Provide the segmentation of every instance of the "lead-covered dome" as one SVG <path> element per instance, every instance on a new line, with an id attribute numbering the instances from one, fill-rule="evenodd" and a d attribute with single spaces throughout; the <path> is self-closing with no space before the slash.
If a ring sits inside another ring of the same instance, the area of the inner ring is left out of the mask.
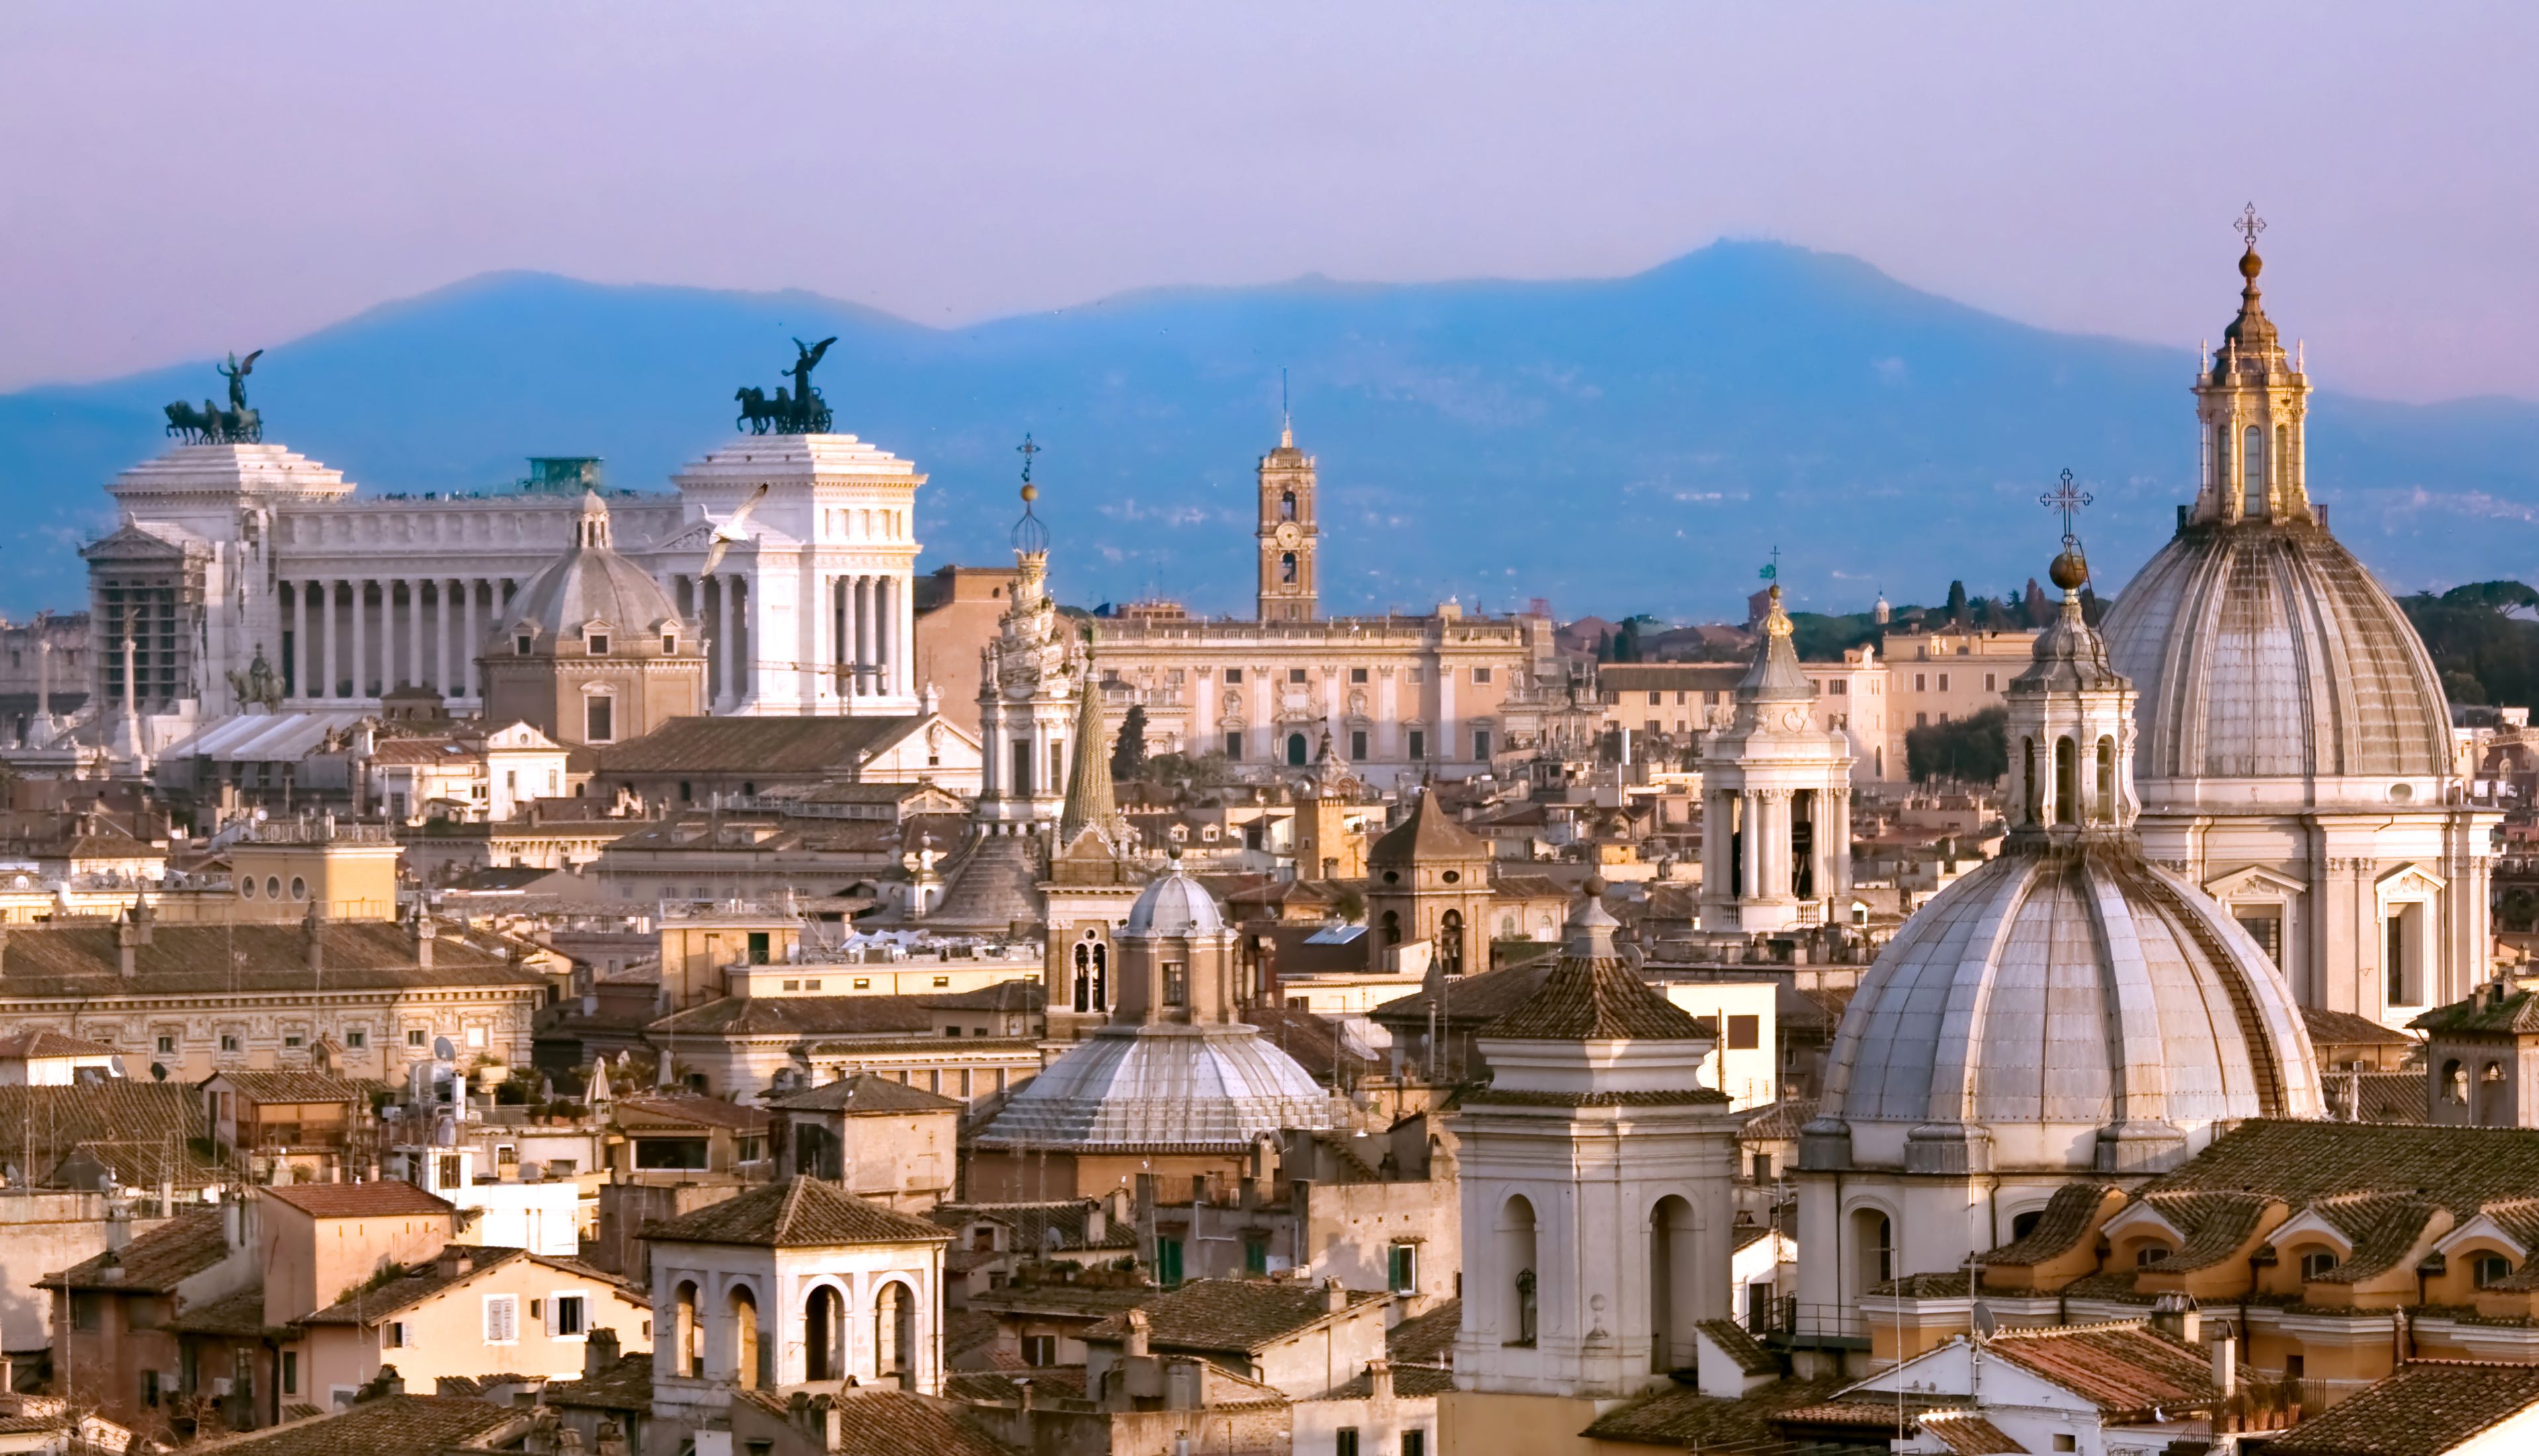
<path id="1" fill-rule="evenodd" d="M 2258 778 L 2433 780 L 2451 773 L 2451 738 L 2446 700 L 2430 656 L 2398 605 L 2354 556 L 2322 527 L 2303 520 L 2187 524 L 2126 587 L 2102 626 L 2112 662 L 2135 683 L 2140 705 L 2136 771 L 2152 800 L 2167 798 L 2157 781 Z M 2373 799 L 2417 797 L 2433 785 L 2393 794 L 2385 781 L 2357 791 Z"/>
<path id="2" fill-rule="evenodd" d="M 1134 901 L 1121 931 L 1125 937 L 1183 937 L 1218 935 L 1224 928 L 1221 914 L 1211 894 L 1184 870 L 1176 849 L 1166 873 L 1150 883 Z"/>
<path id="3" fill-rule="evenodd" d="M 508 632 L 527 630 L 535 634 L 541 647 L 581 635 L 589 624 L 603 624 L 629 636 L 620 655 L 639 655 L 646 646 L 641 634 L 683 621 L 668 593 L 647 571 L 612 550 L 607 507 L 595 493 L 585 493 L 579 508 L 573 546 L 518 588 L 502 619 Z"/>
<path id="4" fill-rule="evenodd" d="M 1333 1099 L 1295 1061 L 1246 1023 L 1115 1025 L 1103 1027 L 1023 1085 L 978 1140 L 982 1147 L 1201 1152 L 1241 1150 L 1259 1137 L 1289 1128 L 1327 1129 L 1337 1125 Z"/>

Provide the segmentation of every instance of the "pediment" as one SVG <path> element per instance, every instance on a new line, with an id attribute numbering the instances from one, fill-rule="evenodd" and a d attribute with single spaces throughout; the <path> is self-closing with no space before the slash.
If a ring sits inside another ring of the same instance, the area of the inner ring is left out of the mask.
<path id="1" fill-rule="evenodd" d="M 2212 898 L 2227 903 L 2231 896 L 2257 894 L 2289 898 L 2305 891 L 2306 885 L 2301 881 L 2262 866 L 2248 865 L 2226 870 L 2207 879 L 2203 887 Z"/>
<path id="2" fill-rule="evenodd" d="M 2525 1260 L 2534 1253 L 2534 1245 L 2524 1232 L 2517 1232 L 2490 1213 L 2481 1212 L 2438 1240 L 2434 1246 L 2435 1251 L 2446 1257 L 2472 1243 L 2479 1242 L 2493 1243 L 2510 1251 L 2516 1261 Z"/>
<path id="3" fill-rule="evenodd" d="M 2182 1245 L 2189 1236 L 2158 1211 L 2156 1206 L 2147 1200 L 2138 1200 L 2122 1210 L 2106 1221 L 2101 1232 L 2110 1239 L 2132 1233 L 2160 1233 Z"/>
<path id="4" fill-rule="evenodd" d="M 2375 878 L 2375 891 L 2383 898 L 2432 897 L 2445 888 L 2447 880 L 2412 861 L 2390 870 Z"/>

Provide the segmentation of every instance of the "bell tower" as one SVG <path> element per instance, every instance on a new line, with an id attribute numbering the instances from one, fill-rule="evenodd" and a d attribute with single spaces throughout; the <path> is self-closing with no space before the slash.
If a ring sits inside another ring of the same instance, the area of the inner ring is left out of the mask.
<path id="1" fill-rule="evenodd" d="M 1282 417 L 1280 446 L 1261 458 L 1258 467 L 1259 521 L 1256 534 L 1259 548 L 1258 619 L 1262 621 L 1311 621 L 1319 618 L 1317 550 L 1320 538 L 1316 513 L 1317 462 L 1294 446 L 1291 419 Z"/>

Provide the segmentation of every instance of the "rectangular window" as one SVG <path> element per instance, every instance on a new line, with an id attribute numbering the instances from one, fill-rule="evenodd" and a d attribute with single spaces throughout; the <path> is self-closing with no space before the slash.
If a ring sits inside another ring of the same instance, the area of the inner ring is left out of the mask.
<path id="1" fill-rule="evenodd" d="M 1057 1364 L 1057 1337 L 1050 1335 L 1029 1335 L 1022 1338 L 1023 1355 L 1027 1364 L 1036 1367 L 1045 1367 Z"/>
<path id="2" fill-rule="evenodd" d="M 484 1341 L 488 1344 L 513 1344 L 517 1342 L 517 1298 L 514 1294 L 485 1295 L 484 1302 Z"/>
<path id="3" fill-rule="evenodd" d="M 1475 684 L 1487 685 L 1493 681 L 1493 669 L 1486 666 L 1478 666 L 1472 669 L 1471 680 Z"/>
<path id="4" fill-rule="evenodd" d="M 1349 668 L 1349 681 L 1353 684 L 1359 685 L 1366 684 L 1369 680 L 1369 669 L 1361 666 Z"/>
<path id="5" fill-rule="evenodd" d="M 1255 1234 L 1245 1236 L 1244 1243 L 1245 1273 L 1252 1277 L 1265 1277 L 1268 1273 L 1269 1244 L 1266 1236 Z"/>
<path id="6" fill-rule="evenodd" d="M 348 1050 L 362 1050 L 367 1048 L 367 1030 L 363 1028 L 350 1028 L 345 1031 L 345 1042 Z"/>
<path id="7" fill-rule="evenodd" d="M 1475 760 L 1485 762 L 1490 758 L 1492 739 L 1490 731 L 1486 729 L 1475 729 L 1473 734 L 1474 756 Z"/>
<path id="8" fill-rule="evenodd" d="M 405 1321 L 391 1321 L 384 1327 L 382 1340 L 383 1348 L 390 1349 L 402 1349 L 408 1345 L 408 1327 Z"/>
<path id="9" fill-rule="evenodd" d="M 1243 683 L 1243 669 L 1239 667 L 1227 667 L 1224 671 L 1224 681 L 1231 686 Z"/>
<path id="10" fill-rule="evenodd" d="M 1156 1260 L 1158 1283 L 1166 1288 L 1177 1287 L 1184 1280 L 1184 1241 L 1178 1236 L 1159 1236 L 1156 1242 Z"/>
<path id="11" fill-rule="evenodd" d="M 1757 1184 L 1766 1184 L 1772 1181 L 1773 1173 L 1773 1155 L 1767 1151 L 1758 1151 L 1752 1154 L 1751 1165 L 1751 1173 L 1752 1181 Z"/>
<path id="12" fill-rule="evenodd" d="M 1917 673 L 1914 676 L 1914 691 L 1918 693 L 1927 691 L 1927 674 Z"/>
<path id="13" fill-rule="evenodd" d="M 595 632 L 587 635 L 587 651 L 589 656 L 596 657 L 609 656 L 610 640 L 607 634 Z"/>
<path id="14" fill-rule="evenodd" d="M 1407 1293 L 1416 1289 L 1416 1263 L 1417 1245 L 1409 1243 L 1394 1243 L 1390 1248 L 1388 1272 L 1389 1276 L 1388 1288 L 1396 1293 Z"/>
<path id="15" fill-rule="evenodd" d="M 604 695 L 594 695 L 585 699 L 585 740 L 591 743 L 605 743 L 613 741 L 613 699 Z"/>
<path id="16" fill-rule="evenodd" d="M 1927 713 L 1917 712 L 1915 716 L 1915 724 L 1916 728 L 1929 726 L 1929 718 Z"/>
<path id="17" fill-rule="evenodd" d="M 1840 696 L 1847 696 L 1847 679 L 1832 679 L 1829 685 L 1829 695 Z"/>
<path id="18" fill-rule="evenodd" d="M 1307 683 L 1307 671 L 1302 668 L 1290 668 L 1287 674 L 1287 682 L 1292 685 L 1301 685 Z"/>
<path id="19" fill-rule="evenodd" d="M 299 1049 L 305 1046 L 306 1042 L 305 1033 L 286 1033 L 283 1040 L 284 1049 Z"/>
<path id="20" fill-rule="evenodd" d="M 1984 691 L 1992 692 L 1997 690 L 1997 673 L 1985 673 L 1984 678 Z"/>
<path id="21" fill-rule="evenodd" d="M 1166 961 L 1163 965 L 1163 992 L 1165 1005 L 1177 1006 L 1184 1005 L 1188 1001 L 1188 977 L 1186 963 L 1178 961 Z"/>
<path id="22" fill-rule="evenodd" d="M 176 1039 L 173 1035 L 162 1034 L 156 1037 L 155 1045 L 157 1053 L 163 1055 L 172 1054 L 175 1050 Z"/>
<path id="23" fill-rule="evenodd" d="M 1239 761 L 1242 757 L 1242 733 L 1238 730 L 1228 730 L 1224 735 L 1224 757 L 1230 761 Z"/>
<path id="24" fill-rule="evenodd" d="M 1425 1456 L 1425 1431 L 1421 1429 L 1410 1429 L 1403 1432 L 1401 1436 L 1401 1456 Z"/>
<path id="25" fill-rule="evenodd" d="M 226 1053 L 235 1053 L 240 1049 L 239 1037 L 233 1033 L 224 1032 L 219 1035 L 219 1051 Z"/>
<path id="26" fill-rule="evenodd" d="M 1650 706 L 1660 706 L 1663 702 L 1663 693 L 1658 690 L 1650 690 L 1647 695 L 1647 701 Z"/>
<path id="27" fill-rule="evenodd" d="M 1662 730 L 1662 720 L 1652 718 L 1643 721 L 1643 733 L 1648 736 L 1658 736 Z"/>
<path id="28" fill-rule="evenodd" d="M 2279 909 L 2234 909 L 2234 917 L 2238 924 L 2257 943 L 2273 963 L 2281 967 L 2282 915 Z"/>
<path id="29" fill-rule="evenodd" d="M 1360 1456 L 1359 1433 L 1356 1427 L 1339 1427 L 1337 1433 L 1335 1452 L 1335 1456 Z"/>
<path id="30" fill-rule="evenodd" d="M 457 1188 L 459 1179 L 466 1177 L 467 1160 L 453 1152 L 445 1152 L 434 1160 L 440 1165 L 440 1171 L 434 1175 L 441 1180 L 441 1186 L 445 1188 Z"/>
<path id="31" fill-rule="evenodd" d="M 1751 1014 L 1742 1015 L 1731 1015 L 1727 1017 L 1727 1047 L 1732 1050 L 1751 1050 L 1759 1047 L 1759 1016 Z"/>
<path id="32" fill-rule="evenodd" d="M 1350 754 L 1352 761 L 1364 761 L 1368 753 L 1368 735 L 1364 729 L 1352 729 L 1350 737 Z"/>
<path id="33" fill-rule="evenodd" d="M 552 1335 L 560 1339 L 583 1337 L 586 1332 L 586 1299 L 582 1293 L 558 1294 L 552 1301 Z"/>
<path id="34" fill-rule="evenodd" d="M 533 644 L 531 636 L 527 634 L 520 634 L 515 637 L 515 655 L 523 657 L 530 656 L 532 652 Z"/>
<path id="35" fill-rule="evenodd" d="M 97 1331 L 102 1325 L 103 1295 L 93 1291 L 74 1291 L 71 1296 L 70 1322 L 73 1329 L 79 1331 Z"/>
<path id="36" fill-rule="evenodd" d="M 295 1395 L 299 1393 L 299 1352 L 295 1351 L 286 1351 L 281 1353 L 281 1378 L 282 1394 Z"/>
<path id="37" fill-rule="evenodd" d="M 407 1032 L 406 1043 L 409 1048 L 424 1048 L 427 1044 L 427 1030 L 420 1028 L 410 1028 Z"/>
<path id="38" fill-rule="evenodd" d="M 636 1139 L 634 1164 L 640 1170 L 702 1170 L 708 1167 L 708 1140 L 703 1138 L 648 1138 Z"/>
<path id="39" fill-rule="evenodd" d="M 1425 759 L 1425 739 L 1424 730 L 1412 729 L 1407 732 L 1407 757 L 1414 761 Z"/>

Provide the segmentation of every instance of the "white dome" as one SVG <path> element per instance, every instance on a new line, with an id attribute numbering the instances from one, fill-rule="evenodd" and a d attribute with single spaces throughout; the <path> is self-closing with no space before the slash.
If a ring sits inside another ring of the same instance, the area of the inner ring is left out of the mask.
<path id="1" fill-rule="evenodd" d="M 1224 931 L 1222 916 L 1212 896 L 1181 868 L 1177 858 L 1166 873 L 1149 884 L 1132 905 L 1122 933 L 1130 937 L 1186 937 L 1218 935 Z"/>
<path id="2" fill-rule="evenodd" d="M 1245 1024 L 1107 1026 L 1066 1052 L 1055 1064 L 1023 1085 L 978 1140 L 981 1145 L 1202 1151 L 1239 1148 L 1285 1128 L 1326 1129 L 1336 1125 L 1332 1096 L 1287 1055 Z"/>
<path id="3" fill-rule="evenodd" d="M 2123 841 L 2048 844 L 2013 840 L 2008 852 L 1946 889 L 1911 919 L 1867 974 L 1842 1018 L 1830 1056 L 1819 1119 L 1847 1123 L 1859 1155 L 1868 1157 L 1862 1124 L 1904 1124 L 1920 1139 L 1937 1131 L 1980 1128 L 1999 1166 L 2138 1171 L 2140 1156 L 2157 1160 L 2202 1145 L 2227 1122 L 2253 1117 L 2323 1117 L 2318 1072 L 2303 1024 L 2279 975 L 2247 934 L 2188 882 L 2144 861 Z M 2111 1153 L 2103 1144 L 2141 1144 L 2138 1153 Z M 1821 1120 L 1810 1132 L 1826 1136 L 1845 1131 Z"/>
<path id="4" fill-rule="evenodd" d="M 2448 707 L 2434 664 L 2404 612 L 2345 546 L 2308 521 L 2187 524 L 2127 586 L 2101 629 L 2114 666 L 2132 680 L 2140 699 L 2137 776 L 2156 798 L 2155 780 L 2447 777 L 2452 769 Z M 2386 797 L 2385 784 L 2367 797 Z"/>

